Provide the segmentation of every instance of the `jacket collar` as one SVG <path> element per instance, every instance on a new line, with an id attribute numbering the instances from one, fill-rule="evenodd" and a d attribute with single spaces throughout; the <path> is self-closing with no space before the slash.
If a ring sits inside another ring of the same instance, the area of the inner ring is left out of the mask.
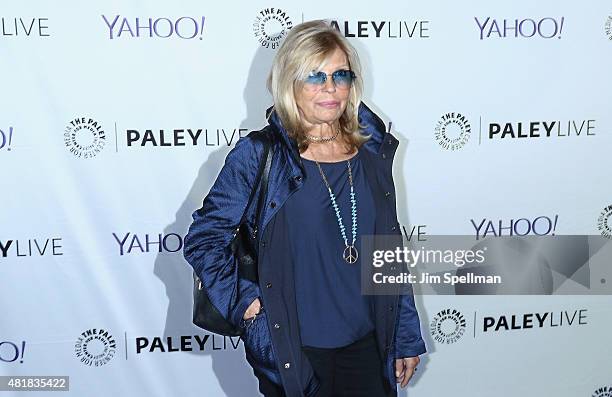
<path id="1" fill-rule="evenodd" d="M 392 134 L 386 131 L 385 125 L 381 118 L 377 115 L 363 102 L 361 102 L 358 109 L 359 121 L 362 126 L 363 133 L 367 135 L 371 135 L 370 139 L 363 146 L 375 154 L 382 156 L 383 159 L 392 159 L 399 142 Z M 266 111 L 266 118 L 276 134 L 289 150 L 296 163 L 303 169 L 296 140 L 291 138 L 283 126 L 274 106 L 270 106 Z"/>

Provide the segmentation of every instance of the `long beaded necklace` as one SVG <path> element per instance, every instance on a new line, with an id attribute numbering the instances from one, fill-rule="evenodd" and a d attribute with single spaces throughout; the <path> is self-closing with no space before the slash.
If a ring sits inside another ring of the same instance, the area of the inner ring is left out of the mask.
<path id="1" fill-rule="evenodd" d="M 352 215 L 352 241 L 349 246 L 345 231 L 345 227 L 343 223 L 337 203 L 336 198 L 318 161 L 315 159 L 317 166 L 329 193 L 333 208 L 334 208 L 340 230 L 342 236 L 346 247 L 343 252 L 343 258 L 349 263 L 356 263 L 358 256 L 358 252 L 355 246 L 357 227 L 357 212 L 355 194 L 353 185 L 353 181 L 350 160 L 346 160 L 348 167 L 348 174 L 350 186 L 351 213 Z"/>

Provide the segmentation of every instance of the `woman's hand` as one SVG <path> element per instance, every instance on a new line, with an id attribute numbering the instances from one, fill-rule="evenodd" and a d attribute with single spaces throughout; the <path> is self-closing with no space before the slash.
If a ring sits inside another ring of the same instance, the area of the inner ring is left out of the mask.
<path id="1" fill-rule="evenodd" d="M 396 384 L 401 382 L 400 387 L 405 387 L 412 376 L 416 370 L 416 367 L 420 361 L 419 357 L 418 356 L 414 357 L 408 357 L 395 360 L 395 366 Z"/>
<path id="2" fill-rule="evenodd" d="M 260 298 L 256 298 L 249 306 L 245 312 L 243 316 L 244 320 L 248 319 L 254 316 L 260 312 L 261 307 L 261 303 L 259 299 Z"/>

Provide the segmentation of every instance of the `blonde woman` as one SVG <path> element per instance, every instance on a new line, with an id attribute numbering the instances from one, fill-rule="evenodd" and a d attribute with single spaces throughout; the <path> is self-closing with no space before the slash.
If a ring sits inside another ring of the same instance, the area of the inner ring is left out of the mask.
<path id="1" fill-rule="evenodd" d="M 185 239 L 184 256 L 204 282 L 212 302 L 227 319 L 244 327 L 243 340 L 247 359 L 259 381 L 259 390 L 265 396 L 369 396 L 396 396 L 397 382 L 404 388 L 419 364 L 419 355 L 426 351 L 412 294 L 396 295 L 366 295 L 361 292 L 360 268 L 365 256 L 361 251 L 361 235 L 400 234 L 396 211 L 395 193 L 391 169 L 398 140 L 385 130 L 382 120 L 362 102 L 363 77 L 358 56 L 352 45 L 325 21 L 312 21 L 294 26 L 277 53 L 267 82 L 275 104 L 267 112 L 268 125 L 263 129 L 272 139 L 274 148 L 267 195 L 258 230 L 258 283 L 239 278 L 228 245 L 244 211 L 255 180 L 264 145 L 250 135 L 239 140 L 228 154 L 221 171 L 200 209 L 193 214 L 193 222 Z M 253 208 L 246 210 L 252 225 L 255 213 Z"/>

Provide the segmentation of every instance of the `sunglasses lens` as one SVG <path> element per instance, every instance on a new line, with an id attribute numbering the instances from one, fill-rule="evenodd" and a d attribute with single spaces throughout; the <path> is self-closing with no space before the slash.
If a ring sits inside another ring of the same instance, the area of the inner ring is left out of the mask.
<path id="1" fill-rule="evenodd" d="M 337 70 L 332 75 L 332 79 L 336 87 L 343 89 L 348 89 L 351 85 L 355 77 L 354 73 L 350 70 Z M 321 71 L 317 72 L 312 71 L 305 79 L 304 82 L 310 85 L 317 86 L 322 86 L 326 83 L 327 79 L 327 74 Z"/>
<path id="2" fill-rule="evenodd" d="M 351 71 L 347 70 L 339 70 L 335 72 L 334 72 L 332 76 L 335 83 L 337 87 L 342 88 L 347 88 L 351 86 L 353 79 L 353 74 Z"/>
<path id="3" fill-rule="evenodd" d="M 325 82 L 327 77 L 325 73 L 321 72 L 312 72 L 306 77 L 305 81 L 306 83 L 316 85 L 323 85 Z"/>

